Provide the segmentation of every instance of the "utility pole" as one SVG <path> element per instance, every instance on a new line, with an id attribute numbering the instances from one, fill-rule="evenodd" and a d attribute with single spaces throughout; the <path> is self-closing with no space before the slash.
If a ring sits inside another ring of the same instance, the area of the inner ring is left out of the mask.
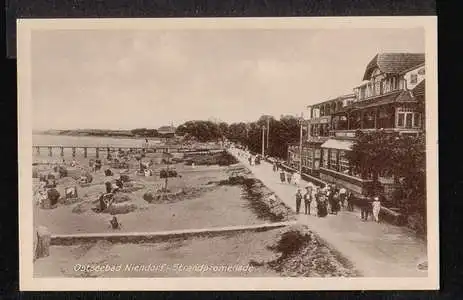
<path id="1" fill-rule="evenodd" d="M 268 152 L 269 142 L 269 131 L 270 119 L 271 118 L 267 117 L 267 137 L 266 146 Z"/>
<path id="2" fill-rule="evenodd" d="M 300 125 L 300 133 L 299 150 L 299 173 L 302 178 L 302 148 L 303 130 L 303 116 L 301 112 Z"/>
<path id="3" fill-rule="evenodd" d="M 262 126 L 262 157 L 264 157 L 265 153 L 265 126 Z"/>

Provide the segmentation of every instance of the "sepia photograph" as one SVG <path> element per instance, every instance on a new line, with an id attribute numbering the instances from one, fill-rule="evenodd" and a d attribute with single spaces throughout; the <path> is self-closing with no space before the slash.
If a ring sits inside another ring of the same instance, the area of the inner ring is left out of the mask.
<path id="1" fill-rule="evenodd" d="M 81 290 L 284 289 L 313 290 L 438 289 L 437 64 L 436 17 L 338 17 L 334 18 L 166 19 L 18 20 L 18 98 L 20 250 L 21 290 Z"/>

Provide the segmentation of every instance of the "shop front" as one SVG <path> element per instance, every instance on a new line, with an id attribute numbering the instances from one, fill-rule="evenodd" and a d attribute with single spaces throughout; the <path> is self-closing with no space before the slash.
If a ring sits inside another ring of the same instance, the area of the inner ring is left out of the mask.
<path id="1" fill-rule="evenodd" d="M 289 145 L 288 150 L 288 162 L 290 166 L 298 170 L 300 162 L 302 162 L 302 169 L 303 173 L 313 176 L 318 177 L 321 163 L 321 144 L 327 140 L 327 138 L 313 137 L 309 137 L 308 141 L 305 141 L 302 146 L 302 152 L 299 151 L 299 144 L 293 144 Z"/>
<path id="2" fill-rule="evenodd" d="M 319 170 L 321 179 L 327 182 L 332 183 L 350 190 L 359 195 L 365 194 L 367 190 L 371 187 L 372 182 L 372 178 L 361 178 L 360 174 L 350 164 L 347 155 L 347 153 L 352 150 L 353 140 L 349 139 L 340 139 L 333 138 L 329 139 L 321 145 L 322 153 L 322 162 Z"/>

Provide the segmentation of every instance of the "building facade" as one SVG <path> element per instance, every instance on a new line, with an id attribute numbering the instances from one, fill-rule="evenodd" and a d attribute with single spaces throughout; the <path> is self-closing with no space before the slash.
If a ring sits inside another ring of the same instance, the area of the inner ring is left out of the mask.
<path id="1" fill-rule="evenodd" d="M 355 141 L 357 131 L 371 131 L 382 130 L 386 132 L 397 132 L 404 135 L 416 135 L 424 131 L 425 83 L 425 67 L 424 54 L 398 53 L 379 53 L 366 66 L 362 84 L 354 88 L 354 93 L 311 106 L 307 123 L 309 135 L 307 141 L 317 136 L 319 143 L 308 143 L 307 149 L 319 149 L 320 159 L 317 171 L 308 174 L 316 176 L 324 181 L 334 183 L 347 188 L 358 194 L 365 194 L 372 184 L 372 177 L 368 175 L 362 177 L 358 172 L 349 165 L 347 155 Z M 394 180 L 384 173 L 378 180 L 383 186 L 386 198 L 389 198 L 394 190 Z M 299 145 L 291 145 L 291 155 L 299 151 Z M 294 165 L 298 165 L 300 159 L 290 162 Z M 302 159 L 303 169 L 305 164 L 309 166 L 308 162 L 304 164 L 304 153 Z M 302 153 L 311 151 L 303 149 Z"/>

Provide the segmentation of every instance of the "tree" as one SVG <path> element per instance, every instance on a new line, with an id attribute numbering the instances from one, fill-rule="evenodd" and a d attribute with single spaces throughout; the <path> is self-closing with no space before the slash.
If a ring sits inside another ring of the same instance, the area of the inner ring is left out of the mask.
<path id="1" fill-rule="evenodd" d="M 242 122 L 230 124 L 228 128 L 227 138 L 231 141 L 239 143 L 248 147 L 251 151 L 259 153 L 262 149 L 262 126 L 267 127 L 267 119 L 270 125 L 269 140 L 269 146 L 267 149 L 267 154 L 275 157 L 286 158 L 287 152 L 287 144 L 299 141 L 299 128 L 298 119 L 293 116 L 281 116 L 280 120 L 277 120 L 271 116 L 265 115 L 259 118 L 256 122 L 252 122 L 247 124 Z"/>
<path id="2" fill-rule="evenodd" d="M 223 142 L 223 140 L 228 134 L 229 125 L 225 122 L 220 122 L 218 126 L 219 128 L 220 135 L 222 140 Z"/>
<path id="3" fill-rule="evenodd" d="M 351 151 L 347 154 L 351 167 L 359 173 L 365 178 L 370 176 L 373 180 L 373 187 L 379 187 L 378 178 L 380 175 L 387 176 L 393 176 L 396 184 L 399 188 L 395 196 L 399 206 L 408 213 L 419 212 L 424 214 L 426 206 L 426 165 L 425 140 L 423 134 L 417 137 L 400 135 L 396 133 L 393 134 L 380 131 L 369 133 L 363 133 L 359 131 L 355 142 Z"/>

